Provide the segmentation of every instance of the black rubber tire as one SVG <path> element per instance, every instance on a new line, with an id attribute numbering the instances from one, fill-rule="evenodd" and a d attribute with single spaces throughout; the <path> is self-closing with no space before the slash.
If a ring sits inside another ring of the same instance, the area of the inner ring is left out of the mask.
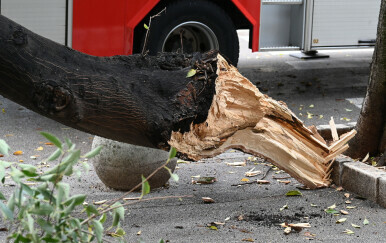
<path id="1" fill-rule="evenodd" d="M 166 8 L 166 13 L 164 13 L 159 17 L 153 18 L 151 25 L 147 47 L 150 55 L 155 55 L 162 50 L 163 43 L 170 31 L 180 24 L 185 22 L 192 21 L 202 23 L 211 29 L 217 38 L 220 52 L 228 58 L 235 67 L 238 63 L 239 51 L 239 43 L 236 29 L 231 19 L 223 9 L 211 2 L 203 0 L 197 0 L 193 1 L 187 0 L 181 0 L 167 5 Z"/>

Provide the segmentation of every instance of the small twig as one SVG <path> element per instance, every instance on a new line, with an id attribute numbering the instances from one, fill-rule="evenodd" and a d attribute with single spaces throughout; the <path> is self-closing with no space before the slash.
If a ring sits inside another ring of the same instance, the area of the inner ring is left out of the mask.
<path id="1" fill-rule="evenodd" d="M 184 53 L 183 48 L 183 35 L 184 31 L 182 28 L 180 31 L 180 35 L 181 49 L 181 54 L 183 54 Z"/>
<path id="2" fill-rule="evenodd" d="M 272 176 L 273 179 L 288 179 L 293 177 L 290 176 L 280 177 Z"/>
<path id="3" fill-rule="evenodd" d="M 269 167 L 267 171 L 265 173 L 260 180 L 266 179 L 265 178 L 268 174 L 272 168 L 273 167 Z"/>
<path id="4" fill-rule="evenodd" d="M 62 153 L 60 158 L 59 161 L 58 167 L 56 175 L 59 177 L 57 178 L 56 178 L 54 183 L 50 194 L 51 196 L 50 195 L 49 205 L 51 205 L 54 191 L 57 184 L 61 179 L 59 176 L 59 171 L 61 166 L 60 165 L 65 153 Z M 51 217 L 50 213 L 47 217 L 46 221 L 49 222 L 50 220 L 50 215 Z M 41 235 L 42 237 L 44 233 L 43 230 Z"/>
<path id="5" fill-rule="evenodd" d="M 148 43 L 148 37 L 151 25 L 152 19 L 156 17 L 159 17 L 165 10 L 166 12 L 166 6 L 165 8 L 155 15 L 150 17 L 149 24 L 146 32 L 145 39 L 142 52 L 142 56 L 145 56 L 147 43 Z"/>
<path id="6" fill-rule="evenodd" d="M 253 184 L 257 182 L 256 180 L 248 182 L 237 184 L 233 184 L 230 186 L 240 186 L 248 184 Z"/>
<path id="7" fill-rule="evenodd" d="M 193 195 L 185 195 L 181 196 L 173 196 L 155 197 L 150 198 L 135 200 L 137 201 L 133 201 L 112 207 L 106 209 L 100 212 L 100 214 L 102 214 L 110 211 L 117 208 L 126 206 L 134 204 L 145 201 L 158 200 L 162 199 L 179 198 L 193 197 Z"/>

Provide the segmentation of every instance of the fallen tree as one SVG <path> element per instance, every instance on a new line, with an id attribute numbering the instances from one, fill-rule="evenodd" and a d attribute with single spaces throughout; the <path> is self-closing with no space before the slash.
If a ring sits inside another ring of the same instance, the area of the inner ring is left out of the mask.
<path id="1" fill-rule="evenodd" d="M 195 160 L 205 157 L 212 157 L 229 148 L 237 148 L 255 155 L 263 156 L 307 186 L 313 188 L 328 186 L 330 182 L 329 177 L 332 160 L 348 148 L 347 141 L 354 136 L 355 131 L 351 131 L 329 146 L 317 132 L 315 128 L 307 128 L 287 107 L 284 102 L 278 102 L 261 93 L 217 52 L 212 51 L 202 55 L 188 56 L 172 54 L 163 54 L 157 57 L 130 56 L 96 57 L 80 53 L 41 37 L 0 15 L 0 87 L 0 94 L 40 114 L 77 129 L 108 138 L 137 145 L 167 149 L 169 145 L 176 147 L 182 153 Z"/>

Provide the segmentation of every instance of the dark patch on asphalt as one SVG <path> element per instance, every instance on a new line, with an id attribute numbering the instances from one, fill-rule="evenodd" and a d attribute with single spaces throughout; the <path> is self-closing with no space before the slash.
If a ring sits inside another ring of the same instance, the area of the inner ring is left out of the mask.
<path id="1" fill-rule="evenodd" d="M 292 215 L 274 214 L 269 214 L 252 212 L 252 213 L 245 215 L 245 220 L 251 223 L 255 223 L 260 226 L 267 226 L 271 227 L 274 226 L 278 226 L 283 223 L 286 222 L 291 223 L 295 223 L 306 222 L 305 218 L 310 218 L 308 219 L 317 218 L 322 218 L 322 215 L 317 213 L 307 214 L 300 213 L 296 213 Z"/>

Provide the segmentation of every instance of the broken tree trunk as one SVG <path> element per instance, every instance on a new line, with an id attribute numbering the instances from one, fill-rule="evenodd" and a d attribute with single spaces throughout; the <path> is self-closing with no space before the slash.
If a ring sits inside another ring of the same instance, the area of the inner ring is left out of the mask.
<path id="1" fill-rule="evenodd" d="M 302 123 L 287 107 L 283 102 L 278 102 L 264 95 L 233 67 L 229 65 L 222 56 L 213 51 L 200 56 L 188 57 L 182 55 L 166 54 L 156 57 L 128 56 L 104 57 L 95 57 L 83 54 L 57 44 L 33 33 L 0 15 L 0 94 L 28 108 L 71 127 L 104 137 L 132 144 L 166 149 L 169 143 L 182 153 L 195 160 L 205 157 L 212 157 L 230 148 L 237 148 L 255 155 L 263 156 L 310 188 L 328 186 L 331 161 L 349 147 L 345 144 L 354 135 L 355 131 L 346 134 L 339 140 L 328 146 L 314 128 L 306 128 Z M 192 68 L 198 70 L 193 77 L 187 78 L 186 74 Z"/>
<path id="2" fill-rule="evenodd" d="M 170 142 L 179 151 L 189 155 L 193 159 L 197 160 L 206 157 L 212 157 L 230 148 L 237 148 L 257 156 L 263 156 L 298 180 L 310 188 L 315 188 L 328 186 L 330 182 L 331 165 L 334 158 L 348 148 L 347 141 L 355 135 L 355 130 L 343 135 L 341 139 L 328 146 L 321 136 L 317 132 L 315 128 L 306 128 L 303 124 L 287 107 L 284 102 L 276 101 L 263 94 L 248 80 L 239 73 L 235 67 L 229 65 L 222 57 L 218 55 L 217 68 L 216 91 L 206 121 L 199 124 L 192 124 L 189 133 L 173 132 Z"/>

